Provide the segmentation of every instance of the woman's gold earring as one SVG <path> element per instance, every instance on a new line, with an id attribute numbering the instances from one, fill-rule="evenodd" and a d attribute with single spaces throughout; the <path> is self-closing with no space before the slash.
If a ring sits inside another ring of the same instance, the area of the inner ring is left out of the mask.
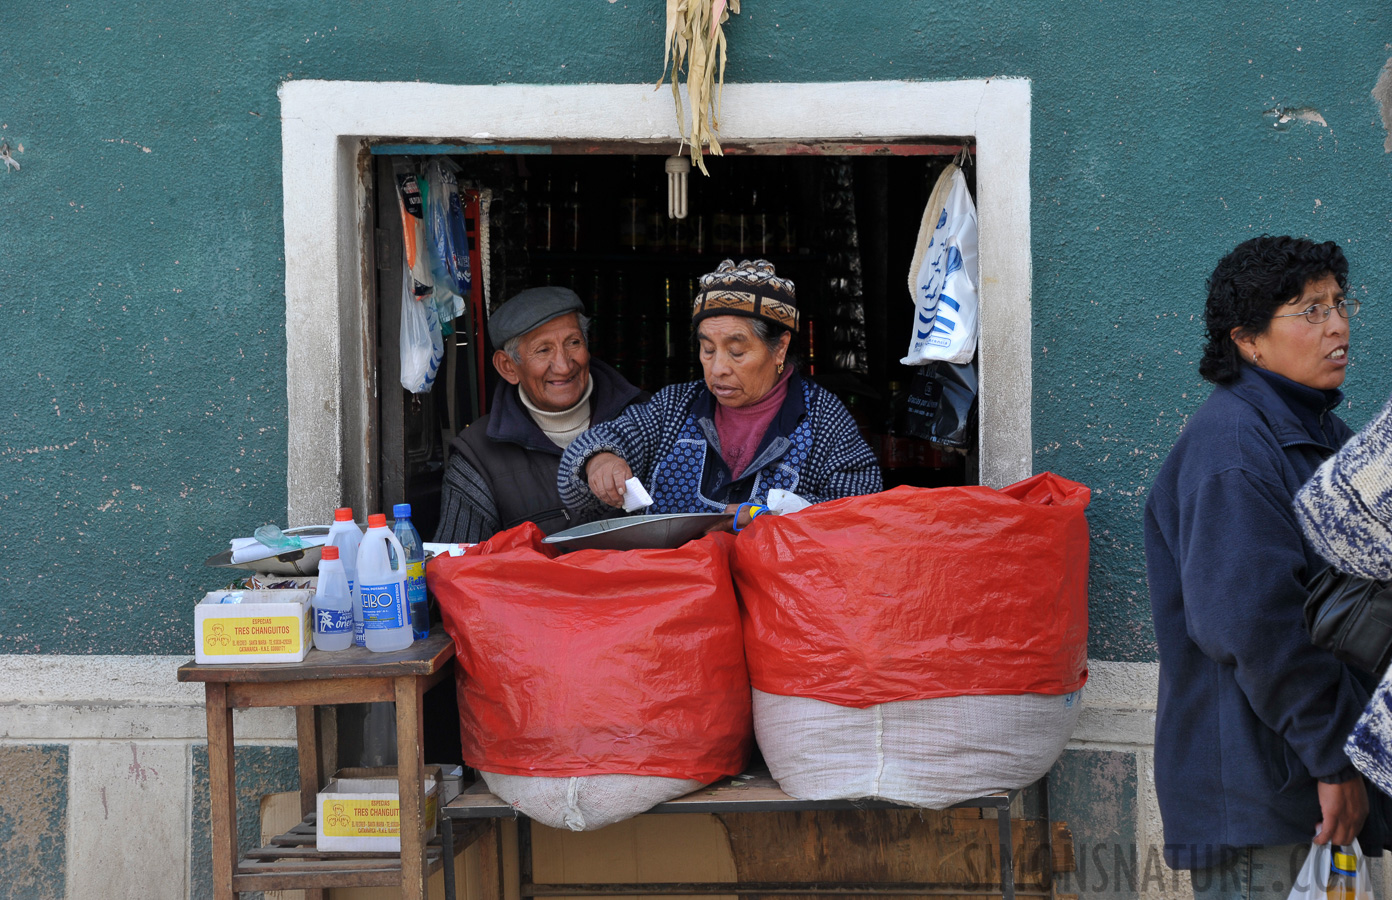
<path id="1" fill-rule="evenodd" d="M 780 362 L 776 366 L 776 373 L 781 375 L 784 370 L 784 364 Z"/>

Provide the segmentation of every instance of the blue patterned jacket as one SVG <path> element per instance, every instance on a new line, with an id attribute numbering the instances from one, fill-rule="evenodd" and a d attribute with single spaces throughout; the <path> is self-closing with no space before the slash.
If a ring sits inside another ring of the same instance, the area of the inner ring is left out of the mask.
<path id="1" fill-rule="evenodd" d="M 729 503 L 766 501 L 769 490 L 780 487 L 813 502 L 878 492 L 883 486 L 877 459 L 858 432 L 851 417 L 837 396 L 795 373 L 789 382 L 787 397 L 742 478 L 732 483 L 730 469 L 721 457 L 714 417 L 716 400 L 701 381 L 670 386 L 658 392 L 648 403 L 628 407 L 622 414 L 580 435 L 563 454 L 558 475 L 558 491 L 567 508 L 584 512 L 603 506 L 590 490 L 583 469 L 590 458 L 599 452 L 612 452 L 623 458 L 654 498 L 649 513 L 722 512 Z"/>

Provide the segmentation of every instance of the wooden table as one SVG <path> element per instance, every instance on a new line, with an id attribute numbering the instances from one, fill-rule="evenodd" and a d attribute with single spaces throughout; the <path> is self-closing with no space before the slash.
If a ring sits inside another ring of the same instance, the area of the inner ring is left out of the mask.
<path id="1" fill-rule="evenodd" d="M 519 819 L 518 848 L 519 887 L 522 898 L 580 896 L 667 895 L 747 895 L 756 894 L 889 895 L 922 894 L 956 897 L 1050 898 L 1053 891 L 1017 890 L 1010 807 L 1019 790 L 996 793 L 955 804 L 952 809 L 996 809 L 999 844 L 997 890 L 923 883 L 714 882 L 704 883 L 538 884 L 532 881 L 532 861 L 529 820 L 494 794 L 480 780 L 444 807 L 442 825 L 446 843 L 452 841 L 457 822 L 466 825 L 468 841 L 490 834 L 496 844 L 483 852 L 485 893 L 502 898 L 501 846 L 497 827 L 484 831 L 479 825 L 509 818 Z M 788 796 L 765 771 L 727 779 L 654 807 L 643 814 L 713 814 L 790 812 L 828 810 L 908 810 L 902 806 L 883 801 L 865 800 L 802 801 Z M 452 861 L 445 866 L 445 895 L 453 898 L 454 875 Z M 1049 842 L 1052 830 L 1045 826 L 1041 837 Z M 1047 810 L 1047 797 L 1041 785 L 1042 801 Z"/>
<path id="2" fill-rule="evenodd" d="M 425 900 L 427 876 L 451 857 L 438 839 L 428 846 L 423 805 L 422 693 L 450 673 L 454 649 L 451 639 L 437 627 L 429 637 L 395 653 L 373 653 L 359 647 L 328 654 L 314 649 L 301 663 L 227 665 L 184 664 L 178 671 L 179 682 L 205 682 L 211 803 L 212 861 L 215 898 L 231 900 L 241 891 L 306 889 L 306 900 L 321 900 L 323 888 L 336 887 L 400 885 L 403 899 Z M 312 840 L 317 792 L 325 783 L 315 708 L 321 705 L 395 701 L 402 840 L 401 854 L 314 852 Z M 233 719 L 234 708 L 295 706 L 302 821 L 300 826 L 241 859 L 238 852 Z"/>

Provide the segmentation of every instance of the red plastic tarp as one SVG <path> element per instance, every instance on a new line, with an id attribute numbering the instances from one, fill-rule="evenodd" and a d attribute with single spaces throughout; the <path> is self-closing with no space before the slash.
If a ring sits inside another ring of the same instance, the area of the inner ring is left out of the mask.
<path id="1" fill-rule="evenodd" d="M 439 601 L 445 628 L 457 646 L 456 672 L 464 759 L 475 768 L 504 774 L 542 776 L 625 774 L 691 779 L 707 783 L 742 771 L 752 746 L 751 700 L 738 611 L 728 560 L 732 535 L 712 535 L 675 550 L 581 551 L 565 554 L 541 542 L 542 532 L 526 522 L 454 558 L 435 558 L 427 567 L 427 584 Z"/>
<path id="2" fill-rule="evenodd" d="M 767 693 L 812 698 L 857 709 L 884 702 L 964 695 L 1073 692 L 1086 681 L 1088 527 L 1085 515 L 1090 489 L 1047 472 L 1000 490 L 977 486 L 924 489 L 907 487 L 817 505 L 794 515 L 760 517 L 739 535 L 731 562 L 744 612 L 745 645 L 752 686 Z"/>

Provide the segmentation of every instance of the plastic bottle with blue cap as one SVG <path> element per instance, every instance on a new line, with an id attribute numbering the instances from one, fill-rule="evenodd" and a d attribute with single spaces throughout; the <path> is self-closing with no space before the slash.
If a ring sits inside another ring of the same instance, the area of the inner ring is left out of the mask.
<path id="1" fill-rule="evenodd" d="M 394 520 L 393 532 L 404 549 L 406 562 L 408 607 L 414 638 L 418 640 L 428 637 L 430 628 L 423 542 L 411 519 L 411 505 L 406 503 L 394 504 L 393 511 Z"/>

